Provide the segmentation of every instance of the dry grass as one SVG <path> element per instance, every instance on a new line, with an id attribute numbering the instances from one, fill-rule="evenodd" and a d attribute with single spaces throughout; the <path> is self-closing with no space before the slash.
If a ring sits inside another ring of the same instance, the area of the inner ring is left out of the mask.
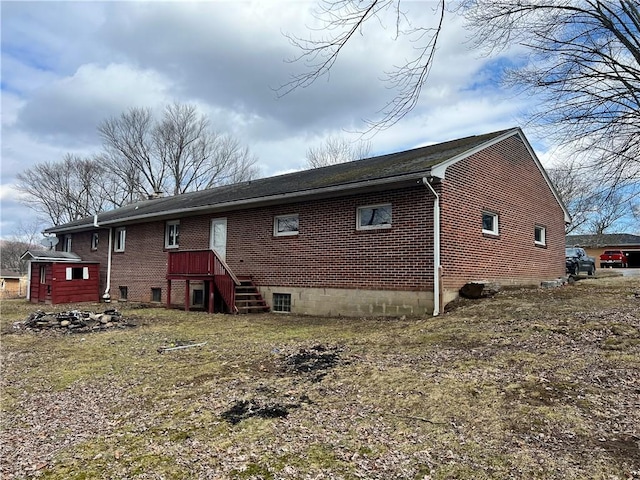
<path id="1" fill-rule="evenodd" d="M 574 286 L 551 290 L 529 289 L 503 291 L 492 299 L 459 302 L 453 310 L 437 318 L 397 319 L 350 319 L 300 317 L 280 315 L 232 316 L 126 307 L 122 313 L 137 322 L 137 328 L 85 334 L 13 332 L 11 324 L 24 318 L 34 308 L 24 302 L 8 301 L 2 303 L 2 401 L 0 469 L 3 478 L 90 479 L 137 478 L 141 479 L 420 478 L 584 478 L 621 479 L 640 478 L 640 312 L 640 279 L 609 278 L 580 281 Z M 338 360 L 331 368 L 305 372 L 290 362 L 320 345 Z M 208 343 L 202 347 L 158 353 L 159 346 L 186 340 Z M 223 416 L 232 407 L 251 405 L 248 415 L 234 425 Z M 104 305 L 81 305 L 81 309 L 103 310 Z"/>

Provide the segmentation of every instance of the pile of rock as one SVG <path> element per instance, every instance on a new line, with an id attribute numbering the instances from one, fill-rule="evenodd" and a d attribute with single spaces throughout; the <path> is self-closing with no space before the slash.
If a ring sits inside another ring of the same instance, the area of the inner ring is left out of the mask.
<path id="1" fill-rule="evenodd" d="M 121 313 L 114 309 L 109 309 L 101 313 L 74 311 L 56 313 L 52 312 L 37 311 L 32 313 L 22 322 L 16 322 L 13 328 L 24 330 L 37 330 L 60 329 L 75 332 L 83 332 L 135 326 L 122 317 Z"/>

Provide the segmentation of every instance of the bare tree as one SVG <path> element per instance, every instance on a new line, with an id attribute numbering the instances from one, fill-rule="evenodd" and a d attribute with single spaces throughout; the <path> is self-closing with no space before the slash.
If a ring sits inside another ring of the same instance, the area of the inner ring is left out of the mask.
<path id="1" fill-rule="evenodd" d="M 371 143 L 367 141 L 352 142 L 343 137 L 330 136 L 326 138 L 321 145 L 314 147 L 310 147 L 307 151 L 307 165 L 311 168 L 316 168 L 361 159 L 369 156 L 371 148 Z"/>
<path id="2" fill-rule="evenodd" d="M 97 160 L 89 158 L 82 158 L 76 155 L 67 154 L 61 162 L 45 162 L 34 166 L 17 175 L 17 189 L 27 195 L 23 202 L 48 220 L 56 224 L 70 222 L 95 213 L 102 210 L 108 206 L 106 201 L 101 192 L 105 172 L 103 167 Z"/>
<path id="3" fill-rule="evenodd" d="M 103 140 L 105 151 L 103 157 L 126 190 L 128 202 L 163 192 L 178 194 L 202 189 L 233 180 L 245 180 L 257 175 L 256 158 L 250 154 L 248 148 L 241 148 L 238 142 L 227 135 L 220 134 L 211 129 L 207 118 L 198 112 L 195 106 L 174 103 L 165 107 L 162 117 L 156 121 L 150 109 L 133 108 L 117 117 L 104 121 L 98 129 Z"/>
<path id="4" fill-rule="evenodd" d="M 381 119 L 369 122 L 371 129 L 385 129 L 395 124 L 415 107 L 420 96 L 421 90 L 427 81 L 435 56 L 437 43 L 442 29 L 445 15 L 445 0 L 439 0 L 434 11 L 436 22 L 434 26 L 413 26 L 402 11 L 402 0 L 365 0 L 356 2 L 352 0 L 320 0 L 314 14 L 315 18 L 323 25 L 321 38 L 302 38 L 292 35 L 287 35 L 288 40 L 302 53 L 292 61 L 304 63 L 305 72 L 291 76 L 291 80 L 278 89 L 279 95 L 285 95 L 296 89 L 307 87 L 323 76 L 328 75 L 342 52 L 357 34 L 361 34 L 366 23 L 374 23 L 386 29 L 385 18 L 390 12 L 396 38 L 406 37 L 414 44 L 415 56 L 385 75 L 385 79 L 397 92 L 396 96 L 381 109 Z"/>
<path id="5" fill-rule="evenodd" d="M 637 181 L 640 176 L 640 15 L 637 0 L 465 0 L 450 3 L 452 11 L 467 18 L 474 46 L 484 54 L 493 55 L 514 46 L 521 46 L 529 55 L 522 66 L 504 71 L 507 84 L 537 98 L 540 107 L 529 116 L 532 124 L 544 127 L 546 133 L 556 140 L 593 154 L 593 165 L 600 167 L 600 175 L 607 184 L 616 184 L 629 179 Z M 435 9 L 433 27 L 414 27 L 403 12 L 402 0 L 320 0 L 316 16 L 322 23 L 321 36 L 307 39 L 288 36 L 301 53 L 296 60 L 304 63 L 306 70 L 281 87 L 280 93 L 285 94 L 297 88 L 306 87 L 331 70 L 341 53 L 356 34 L 364 34 L 364 24 L 385 27 L 385 15 L 391 10 L 397 39 L 408 39 L 414 43 L 416 55 L 403 62 L 386 78 L 397 92 L 395 98 L 381 110 L 381 117 L 370 124 L 371 129 L 386 128 L 396 123 L 415 107 L 433 64 L 448 5 L 439 0 Z"/>
<path id="6" fill-rule="evenodd" d="M 43 248 L 38 242 L 42 235 L 40 234 L 42 223 L 40 220 L 25 222 L 21 222 L 17 227 L 14 235 L 9 238 L 0 241 L 0 268 L 22 274 L 27 273 L 27 263 L 19 259 L 26 250 L 42 250 Z"/>
<path id="7" fill-rule="evenodd" d="M 632 183 L 609 185 L 594 180 L 593 170 L 582 165 L 574 158 L 553 168 L 546 169 L 550 178 L 572 218 L 572 223 L 567 226 L 566 233 L 578 233 L 600 234 L 609 233 L 612 228 L 623 230 L 630 226 L 633 221 L 634 211 L 640 207 L 640 189 Z"/>

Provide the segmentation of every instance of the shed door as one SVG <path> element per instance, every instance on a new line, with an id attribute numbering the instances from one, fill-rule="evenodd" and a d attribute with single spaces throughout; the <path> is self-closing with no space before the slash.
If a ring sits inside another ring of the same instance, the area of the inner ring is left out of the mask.
<path id="1" fill-rule="evenodd" d="M 215 251 L 219 255 L 222 260 L 226 259 L 227 228 L 227 218 L 221 218 L 219 219 L 213 219 L 211 225 L 210 248 Z"/>
<path id="2" fill-rule="evenodd" d="M 38 302 L 45 302 L 47 298 L 47 291 L 48 285 L 46 280 L 47 274 L 47 265 L 39 265 L 39 273 L 38 296 Z"/>

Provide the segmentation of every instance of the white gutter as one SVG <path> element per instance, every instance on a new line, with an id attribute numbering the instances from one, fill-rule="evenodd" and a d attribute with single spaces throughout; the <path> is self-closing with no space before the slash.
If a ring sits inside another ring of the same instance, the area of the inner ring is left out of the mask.
<path id="1" fill-rule="evenodd" d="M 112 254 L 112 228 L 109 228 L 108 256 L 107 271 L 106 282 L 106 286 L 105 291 L 102 297 L 105 302 L 108 303 L 110 302 L 110 286 L 111 276 Z"/>
<path id="2" fill-rule="evenodd" d="M 440 215 L 439 196 L 427 178 L 423 176 L 422 181 L 427 188 L 435 195 L 433 211 L 434 217 L 433 221 L 434 223 L 434 275 L 433 279 L 434 287 L 433 291 L 434 295 L 434 305 L 433 316 L 438 316 L 440 312 L 440 275 L 441 271 L 440 256 Z"/>
<path id="3" fill-rule="evenodd" d="M 99 228 L 98 219 L 98 215 L 96 214 L 94 214 L 93 221 L 93 225 L 95 228 Z"/>

